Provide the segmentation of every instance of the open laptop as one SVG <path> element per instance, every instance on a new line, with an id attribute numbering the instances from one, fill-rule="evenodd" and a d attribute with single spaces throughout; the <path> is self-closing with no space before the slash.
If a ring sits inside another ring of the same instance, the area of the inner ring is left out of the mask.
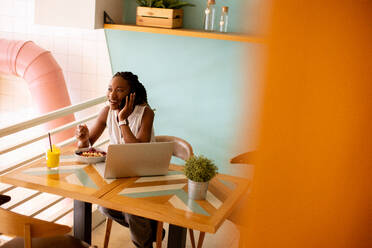
<path id="1" fill-rule="evenodd" d="M 168 173 L 169 164 L 174 148 L 174 142 L 154 142 L 152 143 L 141 143 L 119 144 L 113 144 L 108 146 L 106 158 L 106 164 L 104 174 L 104 178 L 108 179 L 111 178 L 132 177 L 139 176 L 147 176 L 164 175 Z"/>

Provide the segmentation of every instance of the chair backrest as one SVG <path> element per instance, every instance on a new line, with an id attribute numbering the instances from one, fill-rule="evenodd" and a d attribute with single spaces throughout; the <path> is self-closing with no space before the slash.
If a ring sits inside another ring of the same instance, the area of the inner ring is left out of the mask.
<path id="1" fill-rule="evenodd" d="M 35 238 L 40 237 L 49 237 L 53 236 L 62 235 L 70 232 L 71 228 L 68 226 L 53 223 L 45 221 L 22 215 L 0 208 L 0 218 L 1 222 L 0 229 L 0 233 L 7 234 L 13 236 L 24 237 L 25 241 L 25 247 L 31 247 L 31 237 Z"/>
<path id="2" fill-rule="evenodd" d="M 173 136 L 155 136 L 156 142 L 165 142 L 174 141 L 175 143 L 175 145 L 173 155 L 174 156 L 184 160 L 190 159 L 189 158 L 194 155 L 193 152 L 193 150 L 190 144 L 186 141 L 180 138 Z"/>
<path id="3" fill-rule="evenodd" d="M 230 161 L 231 164 L 248 164 L 252 163 L 252 157 L 254 157 L 256 152 L 257 151 L 249 151 L 251 152 L 246 152 L 238 155 L 232 158 Z"/>

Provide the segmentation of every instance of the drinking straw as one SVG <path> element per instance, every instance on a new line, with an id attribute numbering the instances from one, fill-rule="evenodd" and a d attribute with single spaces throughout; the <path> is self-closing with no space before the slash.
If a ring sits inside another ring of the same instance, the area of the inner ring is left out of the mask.
<path id="1" fill-rule="evenodd" d="M 52 151 L 53 153 L 52 148 L 51 137 L 49 131 L 48 134 L 50 146 L 51 153 Z"/>

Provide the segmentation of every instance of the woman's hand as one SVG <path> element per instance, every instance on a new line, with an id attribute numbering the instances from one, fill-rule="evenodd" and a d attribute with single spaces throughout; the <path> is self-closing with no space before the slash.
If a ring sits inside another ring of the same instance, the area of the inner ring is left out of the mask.
<path id="1" fill-rule="evenodd" d="M 134 107 L 135 93 L 131 93 L 129 96 L 129 102 L 128 100 L 128 96 L 126 96 L 126 103 L 123 109 L 121 110 L 120 111 L 118 115 L 119 121 L 123 121 L 128 118 L 133 111 L 134 109 Z"/>
<path id="2" fill-rule="evenodd" d="M 78 125 L 78 126 L 75 132 L 75 135 L 78 141 L 79 141 L 78 146 L 80 148 L 85 147 L 89 147 L 89 131 L 88 127 L 84 124 L 85 125 Z"/>

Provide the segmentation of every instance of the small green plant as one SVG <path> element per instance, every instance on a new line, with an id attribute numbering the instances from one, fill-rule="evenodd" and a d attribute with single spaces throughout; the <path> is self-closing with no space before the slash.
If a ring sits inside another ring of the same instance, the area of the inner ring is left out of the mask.
<path id="1" fill-rule="evenodd" d="M 137 4 L 142 7 L 162 8 L 173 9 L 179 9 L 183 7 L 190 6 L 195 6 L 195 5 L 184 1 L 174 0 L 136 0 Z"/>
<path id="2" fill-rule="evenodd" d="M 186 161 L 184 168 L 184 172 L 187 178 L 193 181 L 198 182 L 206 182 L 210 180 L 217 174 L 218 168 L 211 160 L 201 155 L 199 156 L 193 156 L 187 160 Z"/>

